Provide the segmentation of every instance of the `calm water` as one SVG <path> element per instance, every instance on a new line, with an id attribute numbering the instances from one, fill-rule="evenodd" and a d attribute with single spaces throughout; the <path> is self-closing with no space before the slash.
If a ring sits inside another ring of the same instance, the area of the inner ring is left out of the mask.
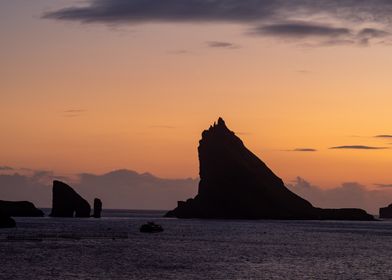
<path id="1" fill-rule="evenodd" d="M 160 218 L 163 212 L 145 211 L 107 211 L 103 219 L 16 218 L 19 228 L 0 230 L 0 279 L 213 279 L 392 279 L 392 221 L 374 222 L 291 221 L 223 221 L 181 220 Z M 142 223 L 152 220 L 162 225 L 166 231 L 156 234 L 144 234 L 139 232 L 139 227 Z"/>

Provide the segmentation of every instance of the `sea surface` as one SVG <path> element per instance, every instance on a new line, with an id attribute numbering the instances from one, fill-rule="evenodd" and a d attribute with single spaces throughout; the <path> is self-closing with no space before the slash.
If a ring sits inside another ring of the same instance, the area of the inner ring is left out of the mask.
<path id="1" fill-rule="evenodd" d="M 349 279 L 392 279 L 392 221 L 364 222 L 309 221 L 275 221 L 265 220 L 253 221 L 231 220 L 181 220 L 161 217 L 165 212 L 153 211 L 110 210 L 103 213 L 104 217 L 100 219 L 56 218 L 14 218 L 19 226 L 15 229 L 0 229 L 0 279 L 153 279 Z M 139 232 L 139 226 L 148 221 L 153 221 L 163 226 L 165 232 L 149 234 Z"/>

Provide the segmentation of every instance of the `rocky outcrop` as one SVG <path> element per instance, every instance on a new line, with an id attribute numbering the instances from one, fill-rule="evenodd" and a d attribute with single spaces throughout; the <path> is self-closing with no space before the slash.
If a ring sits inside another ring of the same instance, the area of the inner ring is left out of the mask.
<path id="1" fill-rule="evenodd" d="M 391 219 L 392 217 L 392 204 L 388 205 L 390 206 L 384 207 L 379 209 L 379 217 L 382 218 Z"/>
<path id="2" fill-rule="evenodd" d="M 101 216 L 102 207 L 102 203 L 100 199 L 96 198 L 94 200 L 94 208 L 93 217 L 96 218 L 100 218 Z"/>
<path id="3" fill-rule="evenodd" d="M 246 148 L 240 138 L 227 128 L 223 119 L 219 118 L 218 122 L 202 133 L 202 138 L 198 146 L 200 169 L 200 182 L 197 196 L 184 202 L 178 202 L 178 207 L 167 213 L 167 217 L 190 218 L 242 219 L 319 219 L 354 220 L 373 220 L 372 216 L 359 209 L 322 209 L 313 207 L 311 203 L 300 197 L 286 188 L 282 180 L 273 173 L 259 158 Z"/>
<path id="4" fill-rule="evenodd" d="M 50 216 L 55 217 L 90 217 L 91 208 L 88 202 L 84 199 L 68 185 L 62 182 L 58 181 L 53 181 L 53 190 L 52 210 Z"/>
<path id="5" fill-rule="evenodd" d="M 369 214 L 364 210 L 355 208 L 330 209 L 315 208 L 315 212 L 318 213 L 316 217 L 311 219 L 326 220 L 345 220 L 370 221 L 375 220 L 373 216 Z"/>
<path id="6" fill-rule="evenodd" d="M 26 201 L 6 201 L 0 200 L 0 212 L 1 212 L 5 215 L 15 217 L 43 217 L 44 215 L 43 211 L 40 211 L 42 210 L 36 208 L 33 203 Z"/>
<path id="7" fill-rule="evenodd" d="M 0 228 L 11 228 L 16 227 L 16 223 L 15 222 L 10 216 L 5 214 L 1 212 L 0 213 Z"/>

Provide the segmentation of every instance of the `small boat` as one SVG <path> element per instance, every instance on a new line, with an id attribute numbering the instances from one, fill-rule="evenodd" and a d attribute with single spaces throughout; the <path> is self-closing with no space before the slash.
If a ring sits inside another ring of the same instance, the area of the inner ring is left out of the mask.
<path id="1" fill-rule="evenodd" d="M 140 228 L 140 232 L 149 233 L 151 233 L 162 232 L 163 230 L 162 226 L 154 223 L 155 222 L 149 222 L 145 224 L 143 224 Z"/>

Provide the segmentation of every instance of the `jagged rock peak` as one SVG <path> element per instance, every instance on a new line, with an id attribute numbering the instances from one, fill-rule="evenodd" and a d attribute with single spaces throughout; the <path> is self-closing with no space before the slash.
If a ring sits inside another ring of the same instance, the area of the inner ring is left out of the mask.
<path id="1" fill-rule="evenodd" d="M 204 139 L 209 136 L 212 135 L 234 135 L 234 132 L 230 131 L 227 127 L 225 121 L 222 119 L 224 118 L 219 117 L 218 120 L 211 125 L 208 130 L 204 130 L 202 134 L 202 139 Z"/>
<path id="2" fill-rule="evenodd" d="M 227 129 L 225 122 L 222 117 L 219 117 L 216 123 L 215 121 L 214 123 L 211 127 L 210 125 L 210 129 L 214 129 L 212 128 L 219 129 L 223 129 L 223 128 Z"/>
<path id="3" fill-rule="evenodd" d="M 224 118 L 219 117 L 217 123 L 218 126 L 226 126 L 225 123 L 226 122 L 222 119 Z"/>

